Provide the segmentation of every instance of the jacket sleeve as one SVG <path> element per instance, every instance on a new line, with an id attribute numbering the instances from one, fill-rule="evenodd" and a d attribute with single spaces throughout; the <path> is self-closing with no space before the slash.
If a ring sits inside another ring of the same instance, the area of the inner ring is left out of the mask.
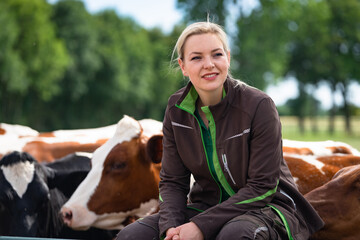
<path id="1" fill-rule="evenodd" d="M 172 227 L 176 227 L 184 223 L 185 223 L 185 213 L 187 201 L 187 197 L 190 187 L 190 172 L 183 164 L 177 150 L 168 109 L 165 111 L 165 117 L 163 123 L 163 149 L 162 168 L 160 172 L 160 177 L 159 190 L 160 194 L 159 199 L 160 203 L 159 207 L 160 209 L 159 213 L 160 215 L 159 224 L 160 236 L 164 236 L 166 230 Z"/>
<path id="2" fill-rule="evenodd" d="M 255 113 L 252 119 L 249 146 L 249 164 L 247 180 L 247 184 L 227 200 L 210 208 L 191 219 L 203 232 L 205 239 L 213 238 L 220 230 L 225 223 L 235 217 L 243 214 L 250 210 L 259 209 L 264 207 L 272 200 L 273 196 L 277 189 L 280 173 L 280 168 L 282 156 L 281 130 L 281 126 L 275 105 L 271 99 L 263 99 L 258 105 Z"/>

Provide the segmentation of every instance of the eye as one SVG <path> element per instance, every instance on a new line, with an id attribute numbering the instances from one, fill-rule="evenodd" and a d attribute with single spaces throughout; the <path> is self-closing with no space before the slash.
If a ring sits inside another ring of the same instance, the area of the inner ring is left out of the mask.
<path id="1" fill-rule="evenodd" d="M 202 58 L 199 56 L 194 56 L 196 57 L 192 57 L 191 60 L 191 61 L 194 60 L 198 60 Z"/>
<path id="2" fill-rule="evenodd" d="M 111 166 L 111 170 L 121 170 L 123 169 L 128 165 L 124 162 L 120 162 L 122 163 L 113 163 Z"/>
<path id="3" fill-rule="evenodd" d="M 223 53 L 219 52 L 217 53 L 216 54 L 215 52 L 214 57 L 218 57 L 223 56 Z"/>

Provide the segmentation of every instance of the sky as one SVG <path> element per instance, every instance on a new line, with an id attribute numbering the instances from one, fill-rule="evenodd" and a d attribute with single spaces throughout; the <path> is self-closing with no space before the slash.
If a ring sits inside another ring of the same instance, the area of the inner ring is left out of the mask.
<path id="1" fill-rule="evenodd" d="M 114 9 L 119 15 L 133 18 L 137 22 L 142 26 L 146 28 L 160 27 L 165 32 L 170 32 L 175 24 L 181 20 L 182 16 L 182 12 L 176 8 L 176 0 L 82 0 L 90 13 L 94 13 L 106 9 Z M 289 98 L 293 98 L 297 96 L 297 85 L 295 79 L 288 79 L 279 84 L 270 86 L 266 91 L 274 101 L 276 105 L 283 105 Z M 314 96 L 321 102 L 321 107 L 328 110 L 331 106 L 331 93 L 329 87 L 325 84 L 321 84 L 315 92 Z M 360 84 L 352 84 L 350 88 L 349 98 L 350 102 L 360 107 Z M 244 8 L 249 10 L 258 5 L 258 0 L 247 0 L 242 2 Z M 338 92 L 335 96 L 335 100 L 337 104 L 341 104 L 342 100 L 340 93 Z M 232 8 L 231 12 L 233 15 L 237 15 L 236 8 Z M 51 3 L 58 0 L 47 0 Z"/>
<path id="2" fill-rule="evenodd" d="M 166 32 L 170 32 L 175 24 L 180 21 L 182 16 L 181 12 L 176 9 L 176 0 L 82 0 L 85 4 L 86 7 L 89 12 L 94 13 L 100 10 L 107 9 L 113 9 L 122 16 L 127 16 L 131 17 L 141 25 L 147 28 L 158 27 L 162 28 Z"/>

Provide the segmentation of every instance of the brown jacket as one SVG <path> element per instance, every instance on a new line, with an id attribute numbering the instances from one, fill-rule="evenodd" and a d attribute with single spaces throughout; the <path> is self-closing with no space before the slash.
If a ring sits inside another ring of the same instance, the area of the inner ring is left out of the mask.
<path id="1" fill-rule="evenodd" d="M 276 108 L 272 100 L 264 93 L 229 77 L 224 84 L 226 95 L 217 105 L 202 108 L 208 118 L 213 146 L 213 162 L 217 176 L 222 186 L 231 197 L 227 201 L 221 202 L 221 190 L 210 171 L 199 123 L 194 115 L 195 103 L 198 95 L 191 82 L 170 97 L 163 122 L 164 143 L 160 187 L 160 233 L 164 234 L 168 228 L 179 226 L 185 222 L 184 210 L 188 207 L 198 209 L 201 213 L 191 219 L 203 232 L 205 239 L 212 239 L 227 221 L 250 210 L 271 206 L 282 218 L 284 223 L 288 230 L 289 238 L 298 239 L 307 239 L 309 235 L 323 226 L 323 222 L 312 207 L 297 190 L 296 186 L 282 155 L 281 125 Z M 192 188 L 188 199 L 190 173 L 194 176 L 196 182 Z M 300 231 L 299 224 L 308 228 L 306 233 Z"/>

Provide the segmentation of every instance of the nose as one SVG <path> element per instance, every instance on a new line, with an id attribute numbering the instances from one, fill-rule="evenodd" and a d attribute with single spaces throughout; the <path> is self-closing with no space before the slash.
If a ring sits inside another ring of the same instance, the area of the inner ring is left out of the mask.
<path id="1" fill-rule="evenodd" d="M 210 69 L 214 68 L 215 65 L 214 64 L 211 58 L 210 57 L 206 57 L 204 63 L 204 68 L 206 69 Z"/>
<path id="2" fill-rule="evenodd" d="M 61 214 L 63 221 L 66 225 L 70 227 L 72 225 L 72 221 L 73 215 L 71 210 L 66 208 L 62 208 L 61 210 Z"/>

